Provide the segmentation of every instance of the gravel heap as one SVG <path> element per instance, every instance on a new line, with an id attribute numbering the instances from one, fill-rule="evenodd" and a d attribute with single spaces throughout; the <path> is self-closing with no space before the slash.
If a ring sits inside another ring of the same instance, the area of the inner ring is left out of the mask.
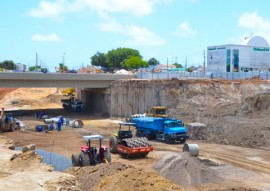
<path id="1" fill-rule="evenodd" d="M 181 154 L 180 155 L 175 153 L 170 154 L 166 155 L 161 159 L 158 162 L 153 168 L 161 175 L 166 178 L 178 184 L 183 186 L 194 185 L 198 185 L 204 183 L 215 183 L 219 182 L 223 180 L 218 174 L 215 170 L 211 169 L 207 164 L 212 165 L 211 163 L 206 163 L 202 160 L 196 157 L 191 157 L 188 152 L 185 152 Z"/>

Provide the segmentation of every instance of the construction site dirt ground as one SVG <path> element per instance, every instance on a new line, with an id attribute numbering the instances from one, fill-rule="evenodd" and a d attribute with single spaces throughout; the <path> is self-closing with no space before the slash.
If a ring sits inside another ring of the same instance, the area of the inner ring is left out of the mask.
<path id="1" fill-rule="evenodd" d="M 28 90 L 20 88 L 7 93 L 3 97 L 1 105 L 6 108 L 33 109 L 26 115 L 17 117 L 27 126 L 18 131 L 1 133 L 0 136 L 5 136 L 11 139 L 15 142 L 16 147 L 20 147 L 30 144 L 35 144 L 37 149 L 44 150 L 62 155 L 68 158 L 72 155 L 80 152 L 80 147 L 86 143 L 82 140 L 82 136 L 90 134 L 102 134 L 105 138 L 102 145 L 108 145 L 108 140 L 113 133 L 118 129 L 118 124 L 119 120 L 105 118 L 84 113 L 76 113 L 64 111 L 59 103 L 58 92 L 56 89 L 39 89 L 37 88 Z M 198 141 L 188 141 L 188 143 L 197 143 L 200 148 L 199 161 L 193 161 L 191 168 L 188 160 L 181 166 L 169 167 L 174 174 L 170 174 L 171 177 L 186 176 L 187 177 L 180 187 L 186 190 L 215 190 L 219 191 L 224 190 L 270 190 L 270 150 L 268 147 L 260 148 L 252 148 L 228 145 L 229 144 L 218 144 L 211 142 L 202 140 Z M 118 180 L 115 180 L 116 177 L 111 174 L 107 174 L 107 176 L 99 175 L 102 184 L 97 183 L 91 190 L 144 190 L 129 182 L 134 182 L 141 173 L 139 167 L 150 173 L 141 177 L 147 179 L 153 179 L 153 186 L 157 180 L 156 174 L 150 174 L 154 172 L 153 167 L 159 162 L 162 157 L 177 154 L 182 154 L 182 144 L 166 144 L 162 142 L 150 140 L 150 144 L 154 146 L 154 150 L 145 159 L 123 159 L 117 154 L 112 154 L 112 159 L 115 169 L 124 168 L 132 169 L 129 173 L 125 171 L 122 175 L 118 173 Z M 84 120 L 84 128 L 73 128 L 64 125 L 60 133 L 55 130 L 51 133 L 35 132 L 35 126 L 44 124 L 42 119 L 37 119 L 34 115 L 35 109 L 46 109 L 48 116 L 62 115 L 65 117 Z M 75 175 L 82 185 L 90 184 L 88 180 L 81 178 L 88 171 L 75 168 L 71 168 L 66 171 Z M 170 185 L 170 183 L 164 183 L 164 185 L 160 185 L 160 189 L 153 187 L 153 190 L 163 190 L 164 186 Z M 128 183 L 127 188 L 123 189 L 121 181 Z M 197 164 L 200 166 L 200 171 L 193 170 Z M 31 173 L 36 174 L 33 168 Z M 93 172 L 97 170 L 90 169 L 89 171 Z M 114 187 L 111 185 L 119 185 L 119 187 Z M 27 190 L 28 188 L 23 189 L 23 184 L 21 190 Z M 13 101 L 9 99 L 19 100 L 21 101 Z M 182 174 L 187 170 L 188 174 Z M 99 165 L 97 168 L 103 168 Z M 180 190 L 178 187 L 174 190 Z M 1 185 L 1 174 L 0 181 Z"/>

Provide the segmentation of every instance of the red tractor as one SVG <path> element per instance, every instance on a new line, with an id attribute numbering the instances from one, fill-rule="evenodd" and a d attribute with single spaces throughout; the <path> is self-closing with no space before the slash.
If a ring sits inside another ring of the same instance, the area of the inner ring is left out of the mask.
<path id="1" fill-rule="evenodd" d="M 93 166 L 97 164 L 103 163 L 107 163 L 111 162 L 111 156 L 109 148 L 105 146 L 101 146 L 101 142 L 103 138 L 103 136 L 101 135 L 89 135 L 87 136 L 83 136 L 83 138 L 86 142 L 88 144 L 84 146 L 81 146 L 81 153 L 79 154 L 72 154 L 72 158 L 71 156 L 73 166 L 81 166 L 81 167 L 85 166 L 89 166 L 89 165 Z M 91 146 L 91 141 L 93 141 L 94 140 L 99 140 L 99 148 Z"/>

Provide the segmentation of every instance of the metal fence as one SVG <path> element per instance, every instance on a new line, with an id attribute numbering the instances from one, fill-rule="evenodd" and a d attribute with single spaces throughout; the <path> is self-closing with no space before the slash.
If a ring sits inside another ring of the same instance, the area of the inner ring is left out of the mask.
<path id="1" fill-rule="evenodd" d="M 136 75 L 137 78 L 142 79 L 149 79 L 153 80 L 158 79 L 167 79 L 176 78 L 181 79 L 190 78 L 194 79 L 203 78 L 211 78 L 211 75 L 213 78 L 228 79 L 226 80 L 241 79 L 246 79 L 254 77 L 258 77 L 262 79 L 268 80 L 270 78 L 270 74 L 269 71 L 251 71 L 247 72 L 206 72 L 204 76 L 204 72 L 141 72 Z"/>

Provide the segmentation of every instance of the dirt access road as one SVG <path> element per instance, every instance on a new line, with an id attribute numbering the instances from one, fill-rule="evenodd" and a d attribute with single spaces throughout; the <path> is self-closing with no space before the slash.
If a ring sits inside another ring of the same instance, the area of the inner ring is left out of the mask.
<path id="1" fill-rule="evenodd" d="M 227 180 L 217 185 L 213 184 L 208 185 L 202 184 L 196 186 L 192 185 L 185 187 L 189 190 L 197 189 L 200 190 L 217 189 L 231 187 L 257 188 L 259 189 L 270 190 L 270 154 L 269 150 L 255 149 L 224 145 L 215 144 L 203 141 L 189 141 L 189 143 L 197 143 L 200 147 L 200 158 L 213 160 L 220 164 L 220 165 L 212 167 L 216 170 Z M 93 133 L 100 133 L 106 138 L 103 142 L 104 145 L 108 145 L 108 139 L 118 128 L 118 121 L 104 118 L 95 117 L 88 114 L 81 114 L 64 111 L 60 110 L 53 110 L 53 113 L 60 113 L 66 116 L 76 118 L 80 117 L 84 121 L 85 125 L 83 128 L 73 128 L 66 126 L 64 126 L 61 132 L 54 131 L 50 134 L 43 132 L 35 132 L 35 126 L 39 124 L 43 124 L 43 120 L 35 118 L 33 114 L 18 118 L 26 124 L 27 128 L 20 131 L 3 133 L 1 134 L 13 139 L 18 147 L 32 143 L 36 145 L 37 149 L 40 149 L 53 152 L 64 156 L 70 158 L 72 154 L 79 152 L 80 146 L 85 144 L 81 137 Z M 183 144 L 170 144 L 170 145 L 157 141 L 150 141 L 150 144 L 154 145 L 155 151 L 150 153 L 146 159 L 123 159 L 117 154 L 112 154 L 112 162 L 121 162 L 149 170 L 152 170 L 153 165 L 157 163 L 162 156 L 172 152 L 181 153 Z"/>

